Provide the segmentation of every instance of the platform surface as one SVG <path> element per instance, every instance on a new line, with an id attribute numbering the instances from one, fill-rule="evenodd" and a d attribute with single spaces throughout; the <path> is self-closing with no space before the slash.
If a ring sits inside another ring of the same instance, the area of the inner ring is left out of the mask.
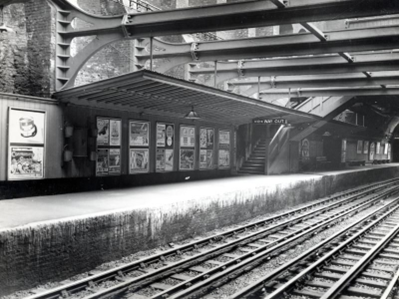
<path id="1" fill-rule="evenodd" d="M 239 190 L 254 187 L 265 186 L 272 191 L 278 186 L 282 188 L 296 182 L 311 180 L 325 176 L 337 175 L 345 173 L 364 171 L 377 168 L 399 167 L 399 163 L 391 163 L 391 164 L 356 167 L 336 171 L 304 173 L 298 174 L 264 176 L 260 175 L 246 175 L 219 179 L 196 181 L 187 181 L 173 184 L 106 190 L 46 196 L 38 196 L 4 200 L 0 200 L 0 230 L 8 229 L 42 222 L 55 221 L 75 217 L 84 217 L 139 208 L 143 209 L 179 202 L 184 202 L 192 199 L 209 197 L 222 192 Z"/>

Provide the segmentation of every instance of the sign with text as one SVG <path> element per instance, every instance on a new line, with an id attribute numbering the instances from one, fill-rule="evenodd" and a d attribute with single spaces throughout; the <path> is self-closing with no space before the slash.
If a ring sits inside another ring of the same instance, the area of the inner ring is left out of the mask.
<path id="1" fill-rule="evenodd" d="M 256 118 L 258 119 L 253 119 L 253 124 L 270 125 L 279 125 L 288 124 L 288 122 L 286 119 L 280 118 Z"/>

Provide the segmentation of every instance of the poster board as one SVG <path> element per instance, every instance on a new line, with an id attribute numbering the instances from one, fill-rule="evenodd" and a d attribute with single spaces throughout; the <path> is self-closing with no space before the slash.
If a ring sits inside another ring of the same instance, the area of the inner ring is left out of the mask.
<path id="1" fill-rule="evenodd" d="M 107 117 L 98 116 L 96 119 L 97 133 L 97 151 L 96 172 L 96 176 L 119 175 L 121 174 L 121 162 L 122 128 L 122 122 L 120 119 Z"/>
<path id="2" fill-rule="evenodd" d="M 341 148 L 341 163 L 345 163 L 346 161 L 346 157 L 347 145 L 347 141 L 346 139 L 342 139 Z"/>
<path id="3" fill-rule="evenodd" d="M 357 143 L 357 154 L 362 154 L 363 150 L 363 142 L 362 140 L 358 140 Z"/>
<path id="4" fill-rule="evenodd" d="M 374 160 L 375 150 L 375 143 L 373 142 L 371 142 L 370 147 L 369 156 L 369 160 L 372 161 Z"/>
<path id="5" fill-rule="evenodd" d="M 202 170 L 210 169 L 214 169 L 214 148 L 215 142 L 214 144 L 215 131 L 213 128 L 209 128 L 201 127 L 200 130 L 200 137 L 199 168 Z"/>
<path id="6" fill-rule="evenodd" d="M 44 165 L 45 161 L 45 153 L 46 115 L 44 111 L 27 110 L 9 107 L 8 130 L 8 165 L 7 176 L 8 180 L 44 179 L 45 175 L 45 169 Z"/>
<path id="7" fill-rule="evenodd" d="M 150 124 L 148 121 L 138 120 L 130 120 L 129 123 L 129 174 L 142 173 L 149 173 L 149 166 L 150 162 L 149 157 L 150 135 Z"/>
<path id="8" fill-rule="evenodd" d="M 164 172 L 173 171 L 174 167 L 174 156 L 175 134 L 175 128 L 174 124 L 164 123 L 157 123 L 156 126 L 156 172 Z"/>
<path id="9" fill-rule="evenodd" d="M 219 130 L 219 140 L 218 161 L 218 165 L 219 169 L 225 169 L 230 168 L 230 131 L 224 130 Z"/>
<path id="10" fill-rule="evenodd" d="M 180 140 L 179 163 L 179 170 L 194 170 L 195 166 L 195 134 L 196 129 L 194 126 L 184 125 L 180 125 Z"/>
<path id="11" fill-rule="evenodd" d="M 363 154 L 368 154 L 369 146 L 369 141 L 364 141 L 363 148 Z"/>

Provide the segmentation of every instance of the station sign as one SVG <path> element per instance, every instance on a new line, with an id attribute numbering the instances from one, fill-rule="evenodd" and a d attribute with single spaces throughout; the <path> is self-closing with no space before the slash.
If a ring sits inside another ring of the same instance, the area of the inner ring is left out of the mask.
<path id="1" fill-rule="evenodd" d="M 288 122 L 286 119 L 282 118 L 255 118 L 257 119 L 253 119 L 252 123 L 254 124 L 269 125 L 279 125 L 288 124 Z"/>

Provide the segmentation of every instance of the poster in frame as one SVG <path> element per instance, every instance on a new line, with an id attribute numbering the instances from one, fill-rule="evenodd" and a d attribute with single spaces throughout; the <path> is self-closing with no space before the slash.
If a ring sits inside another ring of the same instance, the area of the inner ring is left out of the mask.
<path id="1" fill-rule="evenodd" d="M 362 154 L 363 152 L 363 142 L 362 140 L 358 140 L 357 143 L 357 154 Z"/>
<path id="2" fill-rule="evenodd" d="M 369 156 L 369 160 L 372 161 L 374 160 L 375 150 L 375 143 L 373 142 L 372 141 L 370 145 Z"/>
<path id="3" fill-rule="evenodd" d="M 129 142 L 130 146 L 140 146 L 147 147 L 149 146 L 150 123 L 147 121 L 142 121 L 133 120 L 129 121 Z"/>
<path id="4" fill-rule="evenodd" d="M 9 108 L 9 143 L 30 144 L 45 144 L 45 129 L 46 115 L 44 111 L 25 110 L 14 108 Z"/>
<path id="5" fill-rule="evenodd" d="M 107 148 L 100 148 L 102 149 L 97 149 L 97 155 L 96 170 L 96 174 L 97 176 L 101 176 L 108 175 L 109 173 L 109 149 Z"/>
<path id="6" fill-rule="evenodd" d="M 369 141 L 364 141 L 363 148 L 363 154 L 368 154 L 369 146 Z"/>
<path id="7" fill-rule="evenodd" d="M 121 153 L 119 148 L 110 148 L 109 151 L 109 174 L 120 174 L 121 172 Z"/>
<path id="8" fill-rule="evenodd" d="M 219 145 L 230 146 L 230 131 L 219 130 Z"/>
<path id="9" fill-rule="evenodd" d="M 114 119 L 110 119 L 110 146 L 120 146 L 121 144 L 121 120 Z"/>
<path id="10" fill-rule="evenodd" d="M 97 145 L 109 145 L 109 136 L 110 120 L 106 118 L 98 117 L 97 118 Z"/>
<path id="11" fill-rule="evenodd" d="M 223 169 L 230 168 L 230 151 L 228 150 L 223 149 L 219 149 L 218 161 L 218 165 L 220 169 Z"/>
<path id="12" fill-rule="evenodd" d="M 139 173 L 145 173 L 149 172 L 149 150 L 145 148 L 130 148 L 129 159 L 129 172 L 130 174 Z"/>
<path id="13" fill-rule="evenodd" d="M 193 126 L 181 125 L 180 128 L 180 147 L 191 147 L 191 148 L 195 147 L 195 127 Z"/>
<path id="14" fill-rule="evenodd" d="M 194 170 L 195 158 L 195 153 L 194 149 L 187 149 L 181 148 L 180 151 L 180 158 L 179 169 L 182 170 Z"/>
<path id="15" fill-rule="evenodd" d="M 12 145 L 9 147 L 8 164 L 8 179 L 11 180 L 41 179 L 44 178 L 44 147 L 38 146 L 28 146 Z"/>

